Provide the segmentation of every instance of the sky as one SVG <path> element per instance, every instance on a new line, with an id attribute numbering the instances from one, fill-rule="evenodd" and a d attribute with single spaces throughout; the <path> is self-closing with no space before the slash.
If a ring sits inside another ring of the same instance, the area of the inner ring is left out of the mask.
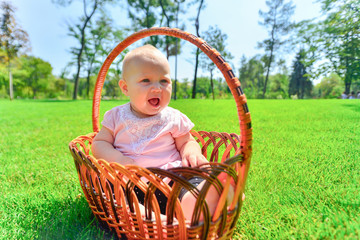
<path id="1" fill-rule="evenodd" d="M 16 7 L 15 16 L 17 22 L 29 35 L 32 50 L 31 55 L 38 57 L 46 61 L 50 62 L 53 68 L 53 74 L 59 75 L 71 58 L 69 51 L 71 47 L 77 45 L 76 41 L 66 34 L 68 33 L 66 22 L 76 22 L 79 17 L 83 13 L 81 1 L 75 0 L 69 7 L 61 7 L 53 4 L 51 0 L 10 0 L 11 4 Z M 228 37 L 227 42 L 227 50 L 235 57 L 228 62 L 234 67 L 234 71 L 237 76 L 241 56 L 245 55 L 248 58 L 258 54 L 264 53 L 262 49 L 257 49 L 257 43 L 263 40 L 268 36 L 266 29 L 257 23 L 261 20 L 258 13 L 260 9 L 264 12 L 268 10 L 264 0 L 206 0 L 206 8 L 200 12 L 200 32 L 206 31 L 210 25 L 213 26 L 217 25 Z M 183 52 L 178 58 L 178 79 L 188 78 L 192 80 L 194 69 L 194 47 L 189 43 L 184 43 L 183 48 Z M 292 0 L 296 6 L 294 15 L 292 20 L 297 21 L 314 18 L 320 16 L 320 5 L 313 0 Z M 126 5 L 108 8 L 107 12 L 112 15 L 115 21 L 118 26 L 129 26 L 130 22 L 128 18 Z M 196 12 L 196 5 L 185 14 L 181 16 L 179 21 L 183 21 L 187 24 L 185 31 L 195 34 L 195 28 L 193 22 L 189 22 L 190 15 L 195 16 Z M 287 65 L 291 66 L 295 54 L 298 50 L 294 48 L 293 53 L 287 56 Z M 173 76 L 174 70 L 174 56 L 169 59 Z M 115 46 L 119 43 L 114 43 L 114 48 Z"/>

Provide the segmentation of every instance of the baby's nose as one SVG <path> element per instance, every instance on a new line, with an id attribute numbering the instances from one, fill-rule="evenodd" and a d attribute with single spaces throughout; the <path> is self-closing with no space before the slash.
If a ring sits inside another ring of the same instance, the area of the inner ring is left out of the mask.
<path id="1" fill-rule="evenodd" d="M 155 92 L 161 91 L 161 84 L 159 83 L 154 83 L 153 88 L 152 86 L 152 91 L 157 91 Z"/>

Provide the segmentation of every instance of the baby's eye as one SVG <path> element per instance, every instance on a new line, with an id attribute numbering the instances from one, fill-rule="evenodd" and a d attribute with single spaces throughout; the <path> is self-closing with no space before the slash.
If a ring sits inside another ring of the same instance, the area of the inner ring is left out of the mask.
<path id="1" fill-rule="evenodd" d="M 161 84 L 166 84 L 170 83 L 170 81 L 166 79 L 163 79 L 161 80 L 160 81 Z"/>
<path id="2" fill-rule="evenodd" d="M 148 79 L 144 79 L 140 81 L 143 83 L 149 83 L 151 81 Z"/>

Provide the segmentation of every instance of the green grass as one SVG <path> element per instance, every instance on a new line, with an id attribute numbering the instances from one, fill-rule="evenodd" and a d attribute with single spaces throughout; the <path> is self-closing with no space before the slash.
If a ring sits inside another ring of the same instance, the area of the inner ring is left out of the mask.
<path id="1" fill-rule="evenodd" d="M 302 101 L 282 100 L 249 100 L 249 107 L 252 117 L 252 123 L 254 136 L 252 161 L 247 184 L 246 198 L 234 237 L 248 239 L 353 239 L 360 238 L 360 141 L 360 100 L 306 100 Z M 80 187 L 71 155 L 68 149 L 68 143 L 77 136 L 91 132 L 91 101 L 14 101 L 0 100 L 0 124 L 1 128 L 0 143 L 0 239 L 112 239 L 112 235 L 100 229 L 91 213 Z M 179 100 L 170 104 L 188 115 L 196 125 L 196 130 L 239 132 L 234 101 L 228 100 Z M 102 101 L 100 116 L 108 109 L 120 103 L 116 101 Z"/>

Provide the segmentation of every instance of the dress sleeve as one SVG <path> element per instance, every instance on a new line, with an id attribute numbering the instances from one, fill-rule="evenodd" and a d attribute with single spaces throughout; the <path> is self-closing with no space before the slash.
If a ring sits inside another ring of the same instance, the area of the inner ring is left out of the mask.
<path id="1" fill-rule="evenodd" d="M 179 111 L 178 110 L 176 115 L 175 113 L 176 118 L 174 122 L 173 130 L 171 133 L 174 138 L 176 138 L 183 135 L 187 133 L 194 127 L 194 123 L 184 114 Z"/>
<path id="2" fill-rule="evenodd" d="M 114 132 L 115 128 L 115 113 L 114 109 L 110 109 L 112 110 L 107 111 L 104 116 L 103 121 L 100 123 L 104 126 L 113 132 Z"/>

